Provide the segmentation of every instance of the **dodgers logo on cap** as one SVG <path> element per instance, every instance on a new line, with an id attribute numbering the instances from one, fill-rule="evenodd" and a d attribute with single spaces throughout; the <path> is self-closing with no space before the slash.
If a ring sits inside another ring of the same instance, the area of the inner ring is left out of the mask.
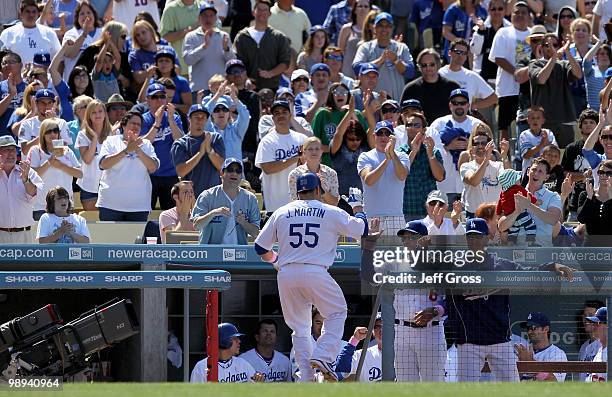
<path id="1" fill-rule="evenodd" d="M 297 190 L 298 194 L 300 192 L 316 189 L 314 188 L 320 187 L 320 179 L 316 174 L 308 172 L 299 176 L 296 183 Z"/>

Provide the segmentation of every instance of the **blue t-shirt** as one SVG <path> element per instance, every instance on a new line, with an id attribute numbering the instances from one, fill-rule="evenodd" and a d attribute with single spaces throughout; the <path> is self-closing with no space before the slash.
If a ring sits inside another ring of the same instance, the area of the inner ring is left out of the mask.
<path id="1" fill-rule="evenodd" d="M 431 0 L 417 0 L 413 5 L 412 12 L 410 18 L 411 22 L 417 24 L 420 33 L 429 28 L 434 29 L 442 27 L 443 10 L 439 2 Z"/>
<path id="2" fill-rule="evenodd" d="M 75 9 L 78 4 L 77 0 L 70 0 L 67 4 L 62 0 L 54 0 L 53 5 L 54 13 L 55 17 L 51 26 L 55 28 L 60 28 L 60 22 L 59 13 L 66 13 L 65 23 L 68 30 L 74 26 L 74 13 Z"/>
<path id="3" fill-rule="evenodd" d="M 167 112 L 165 112 L 161 122 L 161 127 L 156 131 L 156 135 L 152 143 L 156 154 L 160 162 L 159 168 L 153 173 L 150 175 L 157 176 L 176 176 L 176 170 L 172 161 L 170 151 L 174 141 L 168 119 Z M 155 122 L 155 116 L 149 111 L 143 115 L 143 120 L 140 135 L 145 135 L 148 133 Z M 174 119 L 179 128 L 183 131 L 183 127 L 179 115 L 175 113 L 174 115 Z"/>
<path id="4" fill-rule="evenodd" d="M 139 49 L 131 49 L 128 56 L 128 62 L 132 71 L 134 72 L 139 71 L 145 71 L 151 66 L 155 64 L 155 56 L 156 52 L 152 52 L 141 48 Z M 166 50 L 174 54 L 176 60 L 178 59 L 175 51 L 172 47 L 166 45 L 158 44 L 157 47 L 158 51 L 162 49 Z"/>
<path id="5" fill-rule="evenodd" d="M 474 25 L 469 16 L 459 7 L 455 4 L 453 4 L 445 11 L 443 18 L 443 25 L 451 26 L 451 31 L 456 37 L 465 39 L 469 41 L 470 36 Z M 487 11 L 482 6 L 478 6 L 475 10 L 476 17 L 480 18 L 484 21 L 487 17 Z M 451 43 L 445 39 L 444 42 L 444 50 L 443 54 L 446 60 L 449 61 L 448 52 Z"/>
<path id="6" fill-rule="evenodd" d="M 219 173 L 210 160 L 209 155 L 204 155 L 190 173 L 184 176 L 181 180 L 191 180 L 193 184 L 195 196 L 197 197 L 205 190 L 220 184 L 221 182 Z M 171 148 L 172 160 L 174 165 L 185 163 L 195 155 L 199 151 L 200 147 L 204 140 L 204 135 L 197 137 L 186 135 L 173 143 Z M 225 146 L 222 137 L 217 133 L 211 131 L 211 146 L 215 152 L 221 157 L 225 157 Z"/>
<path id="7" fill-rule="evenodd" d="M 70 88 L 64 80 L 61 80 L 59 84 L 54 86 L 56 92 L 60 99 L 61 112 L 60 117 L 67 122 L 74 120 L 74 115 L 72 105 Z"/>
<path id="8" fill-rule="evenodd" d="M 23 98 L 23 93 L 26 87 L 26 83 L 22 81 L 21 83 L 17 84 L 17 94 L 11 101 L 10 105 L 2 115 L 0 115 L 0 136 L 5 135 L 12 135 L 11 131 L 8 129 L 9 121 L 15 109 L 21 106 Z M 9 94 L 8 83 L 7 79 L 0 82 L 0 100 L 4 99 Z"/>
<path id="9" fill-rule="evenodd" d="M 178 76 L 173 77 L 173 81 L 176 87 L 175 93 L 170 103 L 177 104 L 183 104 L 180 94 L 183 93 L 192 93 L 189 86 L 189 82 L 186 78 L 176 75 Z M 149 82 L 150 84 L 155 82 L 155 79 L 151 79 Z"/>

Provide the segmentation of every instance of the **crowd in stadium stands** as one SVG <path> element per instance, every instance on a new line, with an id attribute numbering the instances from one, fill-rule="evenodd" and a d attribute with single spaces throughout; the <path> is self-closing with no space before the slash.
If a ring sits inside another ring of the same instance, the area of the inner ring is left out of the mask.
<path id="1" fill-rule="evenodd" d="M 385 234 L 466 235 L 465 220 L 478 219 L 466 231 L 486 235 L 490 245 L 571 246 L 610 246 L 612 231 L 612 0 L 384 0 L 302 1 L 286 0 L 141 0 L 4 0 L 0 12 L 0 169 L 0 243 L 68 243 L 86 243 L 91 240 L 86 221 L 78 211 L 98 211 L 100 221 L 146 222 L 151 211 L 160 208 L 159 232 L 164 243 L 167 231 L 199 231 L 202 244 L 245 244 L 255 237 L 271 212 L 297 198 L 295 183 L 299 176 L 310 171 L 320 176 L 324 201 L 352 213 L 345 199 L 351 187 L 362 189 L 367 216 L 379 218 Z M 550 321 L 543 313 L 532 313 L 525 324 L 533 346 L 516 348 L 520 360 L 539 360 L 549 346 Z M 594 310 L 599 306 L 585 308 L 585 329 L 590 335 L 580 359 L 601 361 L 605 316 Z M 258 351 L 273 354 L 276 323 L 263 321 L 258 329 Z M 347 372 L 356 343 L 365 336 L 359 328 L 343 353 Z M 537 380 L 563 380 L 566 374 L 536 374 Z M 425 229 L 412 229 L 404 224 L 421 219 Z M 273 376 L 274 380 L 289 379 L 288 370 Z M 566 357 L 559 348 L 553 362 Z"/>

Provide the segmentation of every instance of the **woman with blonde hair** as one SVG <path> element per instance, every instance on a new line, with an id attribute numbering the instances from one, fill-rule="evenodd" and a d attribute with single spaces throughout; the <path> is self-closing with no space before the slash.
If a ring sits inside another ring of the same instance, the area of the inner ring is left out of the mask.
<path id="1" fill-rule="evenodd" d="M 73 120 L 67 123 L 67 125 L 71 135 L 73 144 L 69 147 L 75 152 L 76 157 L 80 160 L 80 151 L 76 147 L 77 138 L 82 125 L 87 105 L 94 99 L 86 95 L 80 95 L 73 100 L 72 108 L 74 116 L 75 116 Z"/>
<path id="2" fill-rule="evenodd" d="M 290 198 L 292 201 L 298 199 L 296 184 L 298 176 L 307 173 L 314 173 L 319 175 L 323 192 L 322 196 L 323 202 L 334 206 L 338 205 L 339 196 L 338 189 L 338 177 L 336 171 L 332 168 L 320 163 L 323 153 L 321 141 L 318 137 L 308 137 L 302 145 L 302 158 L 303 164 L 295 168 L 289 175 Z"/>
<path id="3" fill-rule="evenodd" d="M 32 147 L 27 156 L 32 168 L 40 176 L 44 183 L 42 190 L 34 199 L 33 214 L 34 220 L 38 221 L 45 211 L 47 194 L 53 187 L 60 186 L 67 190 L 70 196 L 73 194 L 72 183 L 73 178 L 78 178 L 82 177 L 82 173 L 80 165 L 73 152 L 66 146 L 60 135 L 60 126 L 57 119 L 51 118 L 41 121 L 38 144 Z"/>
<path id="4" fill-rule="evenodd" d="M 43 88 L 42 84 L 39 80 L 35 80 L 27 85 L 23 93 L 22 105 L 15 110 L 9 120 L 7 126 L 10 129 L 14 136 L 18 136 L 20 127 L 23 120 L 30 118 L 35 116 L 36 108 L 35 103 L 33 107 L 34 97 L 37 90 Z"/>
<path id="5" fill-rule="evenodd" d="M 361 41 L 358 43 L 357 48 L 361 44 L 374 39 L 375 38 L 374 23 L 377 16 L 380 12 L 380 10 L 371 10 L 367 15 L 363 23 L 361 34 Z"/>
<path id="6" fill-rule="evenodd" d="M 89 211 L 96 210 L 95 204 L 98 197 L 98 188 L 102 174 L 99 165 L 100 160 L 99 153 L 102 145 L 108 136 L 113 135 L 112 129 L 106 111 L 105 105 L 100 100 L 91 100 L 86 108 L 82 122 L 82 128 L 77 137 L 75 146 L 77 147 L 80 153 L 82 162 L 82 176 L 77 180 L 77 184 L 81 189 L 81 202 L 84 209 Z"/>
<path id="7" fill-rule="evenodd" d="M 148 22 L 144 20 L 139 20 L 135 22 L 130 34 L 132 47 L 131 51 L 129 52 L 128 59 L 132 73 L 137 84 L 141 84 L 146 80 L 147 70 L 148 67 L 155 64 L 155 53 L 162 47 L 158 40 L 154 27 Z M 163 48 L 172 52 L 176 56 L 174 49 L 172 47 L 164 45 Z"/>
<path id="8" fill-rule="evenodd" d="M 592 31 L 592 25 L 587 19 L 581 18 L 577 18 L 570 25 L 571 44 L 569 49 L 570 53 L 582 68 L 583 62 L 591 47 Z M 577 116 L 578 115 L 587 108 L 587 95 L 584 74 L 583 77 L 576 81 L 570 84 L 572 97 L 575 111 Z"/>

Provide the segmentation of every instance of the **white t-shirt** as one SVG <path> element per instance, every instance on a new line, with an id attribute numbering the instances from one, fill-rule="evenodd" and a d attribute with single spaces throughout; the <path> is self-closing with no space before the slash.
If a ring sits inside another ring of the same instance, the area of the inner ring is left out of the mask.
<path id="1" fill-rule="evenodd" d="M 500 28 L 495 35 L 489 55 L 489 60 L 494 63 L 496 58 L 502 58 L 507 60 L 511 65 L 516 66 L 520 60 L 525 58 L 529 59 L 531 52 L 531 47 L 525 42 L 526 38 L 530 33 L 530 28 L 524 31 L 520 31 L 514 28 L 514 26 Z M 498 67 L 496 78 L 496 93 L 498 97 L 514 96 L 519 94 L 519 84 L 515 81 L 514 76 L 505 71 L 500 67 Z"/>
<path id="2" fill-rule="evenodd" d="M 327 268 L 331 266 L 335 260 L 337 240 L 340 235 L 359 239 L 364 232 L 365 224 L 363 220 L 351 216 L 340 208 L 323 203 L 317 200 L 296 200 L 280 208 L 274 212 L 254 242 L 267 250 L 271 250 L 274 244 L 278 242 L 278 264 L 280 268 L 288 264 L 304 264 L 319 265 Z"/>
<path id="3" fill-rule="evenodd" d="M 403 214 L 403 197 L 405 181 L 398 179 L 395 173 L 395 165 L 390 160 L 382 175 L 374 185 L 368 186 L 362 178 L 363 186 L 363 200 L 365 212 L 370 216 L 398 216 Z M 377 168 L 386 158 L 385 153 L 380 152 L 375 148 L 369 151 L 361 153 L 358 159 L 357 168 L 358 174 L 368 166 L 371 171 Z M 410 162 L 408 156 L 403 152 L 396 152 L 396 153 L 404 167 L 408 170 L 410 169 Z"/>
<path id="4" fill-rule="evenodd" d="M 68 83 L 70 74 L 77 62 L 79 57 L 85 49 L 89 47 L 92 43 L 98 40 L 102 35 L 102 28 L 96 28 L 93 35 L 88 35 L 83 42 L 80 49 L 78 54 L 73 58 L 65 57 L 63 58 L 64 64 L 63 80 Z M 65 33 L 63 39 L 62 44 L 66 43 L 67 40 L 71 40 L 75 42 L 80 37 L 82 33 L 82 29 L 78 29 L 74 27 Z"/>
<path id="5" fill-rule="evenodd" d="M 223 237 L 222 244 L 229 245 L 234 245 L 238 244 L 237 236 L 236 231 L 236 223 L 237 225 L 236 219 L 234 215 L 234 204 L 235 200 L 231 200 L 229 196 L 223 191 L 227 198 L 231 206 L 229 207 L 231 215 L 228 218 L 226 224 L 226 229 Z"/>
<path id="6" fill-rule="evenodd" d="M 34 199 L 33 210 L 45 210 L 46 206 L 46 197 L 48 192 L 53 188 L 60 186 L 66 189 L 70 195 L 70 199 L 73 199 L 72 183 L 73 177 L 64 171 L 51 166 L 43 173 L 38 172 L 44 184 L 41 190 Z M 33 168 L 38 168 L 50 158 L 52 154 L 46 154 L 37 144 L 28 152 L 28 160 Z M 56 158 L 61 162 L 71 167 L 80 168 L 80 164 L 72 151 L 66 147 L 63 156 Z"/>
<path id="7" fill-rule="evenodd" d="M 260 142 L 257 148 L 255 160 L 255 165 L 259 167 L 263 163 L 286 160 L 297 155 L 301 146 L 306 138 L 306 136 L 291 130 L 289 134 L 279 134 L 275 130 L 269 132 Z M 274 211 L 289 202 L 289 193 L 288 178 L 290 173 L 298 164 L 294 164 L 281 171 L 273 174 L 268 174 L 263 171 L 261 175 L 262 183 L 262 188 L 266 211 L 270 212 Z"/>
<path id="8" fill-rule="evenodd" d="M 81 187 L 84 190 L 91 193 L 97 193 L 100 181 L 102 175 L 102 171 L 99 167 L 99 163 L 100 159 L 99 154 L 102 144 L 98 143 L 96 145 L 96 153 L 90 164 L 88 164 L 83 161 L 81 167 L 83 174 L 82 178 L 77 179 L 77 185 Z M 89 147 L 91 141 L 83 129 L 77 135 L 75 147 L 77 150 L 81 147 Z"/>
<path id="9" fill-rule="evenodd" d="M 426 134 L 434 139 L 435 145 L 440 151 L 442 155 L 443 165 L 445 172 L 445 179 L 440 182 L 436 182 L 437 189 L 445 193 L 461 193 L 464 186 L 458 170 L 454 162 L 451 154 L 445 148 L 440 137 L 441 132 L 450 120 L 455 128 L 460 128 L 469 133 L 476 124 L 481 121 L 471 116 L 467 116 L 467 118 L 461 122 L 456 121 L 451 114 L 437 118 L 427 129 Z M 452 207 L 452 202 L 448 204 Z"/>
<path id="10" fill-rule="evenodd" d="M 260 354 L 254 349 L 252 349 L 240 355 L 239 357 L 247 361 L 255 370 L 257 372 L 264 374 L 264 382 L 291 382 L 291 364 L 289 358 L 280 352 L 275 351 L 272 360 L 269 365 Z"/>
<path id="11" fill-rule="evenodd" d="M 153 18 L 156 24 L 159 26 L 160 20 L 157 1 L 153 0 L 113 0 L 113 19 L 114 21 L 123 23 L 127 28 L 128 32 L 132 30 L 136 16 L 141 12 L 148 12 Z"/>
<path id="12" fill-rule="evenodd" d="M 607 382 L 607 373 L 590 373 L 585 380 L 588 382 Z M 599 348 L 592 362 L 607 362 L 607 345 L 605 348 L 600 344 Z"/>
<path id="13" fill-rule="evenodd" d="M 519 137 L 519 144 L 521 156 L 524 156 L 527 151 L 532 149 L 540 144 L 542 138 L 542 134 L 547 134 L 548 140 L 549 143 L 558 146 L 554 135 L 550 130 L 546 129 L 542 129 L 539 135 L 535 135 L 529 130 L 522 131 Z M 528 159 L 522 158 L 522 169 L 523 175 L 525 174 L 533 161 L 534 158 L 541 156 L 542 150 Z"/>
<path id="14" fill-rule="evenodd" d="M 567 361 L 566 353 L 555 345 L 551 344 L 551 345 L 544 349 L 540 351 L 534 353 L 534 360 L 542 362 L 562 362 Z M 558 382 L 564 382 L 566 377 L 566 373 L 553 373 L 556 378 Z"/>
<path id="15" fill-rule="evenodd" d="M 4 47 L 20 55 L 22 60 L 22 64 L 31 63 L 35 54 L 40 53 L 49 53 L 52 59 L 60 49 L 60 43 L 56 34 L 52 29 L 44 25 L 38 24 L 33 28 L 28 29 L 23 27 L 22 23 L 20 23 L 3 31 L 0 35 L 0 48 Z"/>
<path id="16" fill-rule="evenodd" d="M 75 226 L 75 233 L 89 238 L 90 236 L 86 220 L 78 214 L 71 214 L 66 217 L 60 217 L 54 214 L 46 213 L 42 215 L 39 221 L 37 230 L 36 239 L 49 236 L 54 233 L 55 230 L 60 227 L 63 221 L 67 221 Z M 74 243 L 74 241 L 70 235 L 63 235 L 56 243 Z"/>
<path id="17" fill-rule="evenodd" d="M 444 236 L 465 235 L 465 228 L 462 223 L 458 223 L 457 227 L 454 227 L 452 220 L 448 218 L 443 218 L 442 223 L 439 228 L 436 226 L 434 220 L 428 215 L 422 220 L 428 229 L 428 235 L 440 235 Z"/>
<path id="18" fill-rule="evenodd" d="M 147 168 L 135 153 L 130 153 L 111 168 L 102 171 L 96 206 L 124 212 L 139 212 L 151 210 L 151 198 L 152 185 Z M 99 155 L 100 161 L 105 157 L 123 151 L 127 146 L 122 135 L 114 135 L 107 138 L 102 145 Z M 144 139 L 141 148 L 144 153 L 155 161 L 159 168 L 159 161 L 149 140 Z"/>
<path id="19" fill-rule="evenodd" d="M 504 169 L 503 162 L 495 161 L 489 161 L 483 177 L 480 183 L 476 186 L 469 185 L 464 180 L 464 187 L 462 195 L 462 200 L 466 211 L 474 213 L 480 204 L 488 202 L 498 202 L 501 191 L 501 186 L 498 180 L 499 173 Z M 474 160 L 461 164 L 460 171 L 462 181 L 469 172 L 475 173 L 478 169 L 480 165 Z"/>
<path id="20" fill-rule="evenodd" d="M 481 76 L 474 72 L 463 67 L 462 67 L 460 71 L 451 71 L 449 65 L 446 65 L 439 70 L 440 75 L 459 84 L 461 88 L 467 90 L 470 98 L 469 99 L 470 103 L 474 102 L 474 98 L 485 99 L 495 92 L 493 89 Z"/>
<path id="21" fill-rule="evenodd" d="M 239 357 L 231 357 L 227 362 L 218 361 L 218 383 L 238 383 L 253 382 L 252 378 L 256 372 L 254 368 L 245 360 Z M 207 360 L 206 358 L 197 362 L 191 374 L 190 383 L 203 383 L 207 382 Z"/>
<path id="22" fill-rule="evenodd" d="M 257 30 L 253 27 L 249 27 L 247 31 L 248 31 L 249 34 L 257 44 L 259 47 L 260 42 L 263 37 L 264 33 L 265 35 L 265 30 L 263 31 L 259 31 Z"/>
<path id="23" fill-rule="evenodd" d="M 366 356 L 364 362 L 358 381 L 363 382 L 377 382 L 382 381 L 382 355 L 380 350 L 377 345 L 375 345 L 368 348 L 366 352 Z M 351 374 L 356 374 L 359 361 L 363 350 L 359 349 L 353 354 L 351 366 Z"/>
<path id="24" fill-rule="evenodd" d="M 35 138 L 39 137 L 40 133 L 40 126 L 42 123 L 38 117 L 34 117 L 24 120 L 20 126 L 19 133 L 19 143 L 25 143 Z M 60 138 L 63 139 L 66 145 L 72 145 L 72 137 L 69 131 L 67 124 L 64 120 L 59 118 L 55 118 L 54 120 L 58 125 L 60 129 Z"/>
<path id="25" fill-rule="evenodd" d="M 598 0 L 595 6 L 594 5 L 593 13 L 601 17 L 600 21 L 600 25 L 599 38 L 603 41 L 607 39 L 607 36 L 605 32 L 604 27 L 605 23 L 609 21 L 612 17 L 612 0 Z"/>

